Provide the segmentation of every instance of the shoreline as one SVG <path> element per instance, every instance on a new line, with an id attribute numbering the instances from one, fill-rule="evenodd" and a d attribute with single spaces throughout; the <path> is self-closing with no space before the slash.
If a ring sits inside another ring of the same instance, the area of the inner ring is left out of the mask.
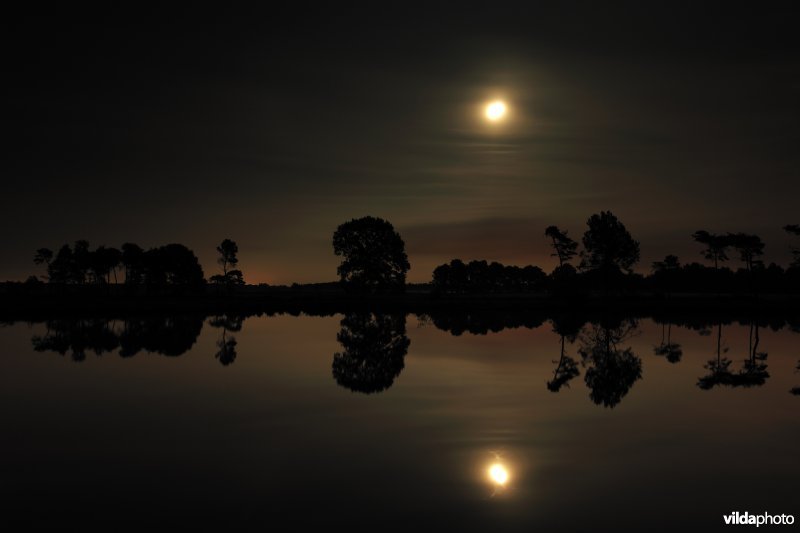
<path id="1" fill-rule="evenodd" d="M 207 291 L 203 294 L 141 295 L 99 293 L 95 291 L 77 291 L 67 294 L 0 294 L 0 320 L 23 320 L 30 318 L 104 314 L 125 315 L 174 313 L 183 314 L 228 314 L 253 315 L 263 313 L 279 313 L 325 315 L 362 311 L 426 314 L 431 313 L 522 313 L 556 315 L 579 315 L 626 314 L 638 316 L 675 315 L 685 316 L 715 314 L 727 315 L 800 316 L 800 294 L 764 294 L 760 295 L 684 293 L 667 296 L 655 294 L 596 294 L 562 297 L 539 293 L 499 293 L 437 294 L 428 290 L 412 288 L 404 293 L 363 295 L 346 293 L 340 288 L 301 287 L 245 287 L 229 294 Z"/>

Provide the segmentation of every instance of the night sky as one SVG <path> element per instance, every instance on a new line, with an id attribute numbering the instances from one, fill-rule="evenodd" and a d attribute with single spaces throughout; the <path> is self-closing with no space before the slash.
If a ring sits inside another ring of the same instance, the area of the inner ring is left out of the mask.
<path id="1" fill-rule="evenodd" d="M 749 8 L 729 3 L 641 8 L 589 4 L 531 5 L 524 13 L 490 3 L 481 10 L 410 8 L 395 12 L 305 8 L 297 12 L 82 12 L 42 12 L 6 17 L 4 33 L 5 143 L 0 211 L 3 252 L 0 279 L 21 279 L 43 270 L 32 263 L 34 250 L 84 238 L 97 245 L 185 243 L 198 254 L 207 276 L 216 273 L 215 246 L 226 236 L 239 242 L 241 267 L 248 283 L 284 283 L 334 280 L 339 259 L 332 254 L 331 235 L 340 223 L 365 214 L 387 218 L 403 236 L 412 266 L 409 281 L 428 281 L 434 267 L 455 257 L 554 267 L 543 229 L 554 223 L 579 238 L 590 214 L 611 209 L 642 244 L 641 272 L 669 252 L 686 262 L 703 260 L 690 234 L 697 229 L 757 233 L 766 241 L 765 261 L 788 265 L 791 240 L 780 227 L 800 221 L 800 56 L 796 53 L 800 20 L 786 11 Z M 508 102 L 508 119 L 492 125 L 481 117 L 483 105 L 498 97 Z"/>

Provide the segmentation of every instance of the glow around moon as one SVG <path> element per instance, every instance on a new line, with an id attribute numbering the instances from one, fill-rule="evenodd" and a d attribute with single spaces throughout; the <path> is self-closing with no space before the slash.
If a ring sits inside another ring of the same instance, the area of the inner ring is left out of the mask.
<path id="1" fill-rule="evenodd" d="M 495 100 L 487 104 L 485 108 L 485 116 L 488 120 L 492 122 L 496 122 L 502 120 L 506 116 L 507 112 L 507 106 L 504 101 L 499 100 Z"/>

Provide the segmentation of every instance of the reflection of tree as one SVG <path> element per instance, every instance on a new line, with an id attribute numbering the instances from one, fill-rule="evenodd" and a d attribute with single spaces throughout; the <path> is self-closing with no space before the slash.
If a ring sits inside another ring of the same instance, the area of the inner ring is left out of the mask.
<path id="1" fill-rule="evenodd" d="M 743 368 L 735 377 L 733 386 L 743 386 L 747 387 L 763 385 L 768 377 L 767 366 L 765 362 L 768 356 L 768 352 L 758 352 L 760 340 L 759 333 L 759 325 L 754 320 L 750 325 L 748 358 L 744 362 Z"/>
<path id="2" fill-rule="evenodd" d="M 796 386 L 798 387 L 793 387 L 790 391 L 790 393 L 796 395 L 800 395 L 800 386 Z M 796 372 L 800 371 L 800 360 L 796 369 Z"/>
<path id="3" fill-rule="evenodd" d="M 169 356 L 179 356 L 189 350 L 196 340 L 202 328 L 202 318 L 196 317 L 174 316 L 176 317 L 150 317 L 142 319 L 127 319 L 117 326 L 117 321 L 101 319 L 69 319 L 48 321 L 45 335 L 32 337 L 32 341 L 35 351 L 54 351 L 63 355 L 70 351 L 75 362 L 85 360 L 87 351 L 92 351 L 99 355 L 119 349 L 119 356 L 130 357 L 143 350 Z"/>
<path id="4" fill-rule="evenodd" d="M 209 319 L 209 326 L 223 329 L 221 337 L 216 343 L 218 350 L 215 356 L 223 366 L 227 366 L 231 364 L 235 361 L 237 355 L 236 350 L 237 340 L 232 336 L 227 336 L 228 331 L 237 332 L 241 330 L 244 317 L 233 315 L 219 315 Z"/>
<path id="5" fill-rule="evenodd" d="M 564 386 L 568 386 L 568 382 L 580 374 L 575 359 L 567 355 L 565 349 L 565 340 L 569 340 L 570 344 L 574 343 L 582 325 L 580 322 L 568 319 L 553 319 L 553 328 L 554 332 L 560 335 L 560 345 L 561 343 L 560 357 L 558 361 L 552 361 L 557 364 L 554 372 L 553 379 L 547 382 L 547 388 L 552 392 L 557 392 Z"/>
<path id="6" fill-rule="evenodd" d="M 702 389 L 706 390 L 710 389 L 719 384 L 722 384 L 728 381 L 730 376 L 729 367 L 731 363 L 730 359 L 721 357 L 721 353 L 727 353 L 728 349 L 726 346 L 723 350 L 722 341 L 722 323 L 720 322 L 717 327 L 717 341 L 716 350 L 717 358 L 709 360 L 704 367 L 710 372 L 705 376 L 699 378 L 697 385 Z"/>
<path id="7" fill-rule="evenodd" d="M 700 389 L 708 390 L 718 385 L 737 387 L 749 387 L 763 385 L 769 376 L 766 363 L 767 353 L 758 351 L 760 341 L 759 332 L 759 325 L 752 320 L 750 324 L 748 356 L 744 361 L 743 367 L 737 372 L 730 371 L 730 367 L 732 363 L 731 359 L 721 357 L 721 353 L 728 352 L 727 348 L 722 349 L 722 323 L 718 324 L 717 345 L 717 358 L 710 360 L 704 366 L 709 372 L 706 376 L 700 377 L 697 384 Z"/>
<path id="8" fill-rule="evenodd" d="M 588 366 L 584 378 L 587 385 L 591 390 L 590 397 L 594 403 L 612 408 L 618 404 L 637 380 L 641 379 L 642 372 L 641 359 L 634 354 L 631 348 L 619 349 L 619 344 L 633 336 L 637 331 L 637 322 L 631 319 L 615 324 L 592 324 L 582 333 L 579 351 L 584 366 Z"/>
<path id="9" fill-rule="evenodd" d="M 405 314 L 391 315 L 364 312 L 347 314 L 341 321 L 341 330 L 336 338 L 342 346 L 344 352 L 334 354 L 332 369 L 333 376 L 339 385 L 355 391 L 370 394 L 388 389 L 404 367 L 404 359 L 411 341 L 405 336 Z"/>
<path id="10" fill-rule="evenodd" d="M 682 356 L 682 349 L 680 344 L 671 342 L 671 323 L 666 325 L 662 323 L 662 333 L 661 344 L 654 347 L 654 354 L 658 356 L 665 356 L 668 362 L 673 363 L 679 362 Z M 666 337 L 665 334 L 665 329 L 666 331 Z"/>
<path id="11" fill-rule="evenodd" d="M 568 386 L 568 382 L 580 374 L 575 360 L 565 354 L 565 336 L 561 334 L 561 351 L 559 361 L 554 361 L 557 365 L 554 374 L 553 379 L 547 382 L 547 388 L 552 392 L 558 392 L 564 385 Z"/>

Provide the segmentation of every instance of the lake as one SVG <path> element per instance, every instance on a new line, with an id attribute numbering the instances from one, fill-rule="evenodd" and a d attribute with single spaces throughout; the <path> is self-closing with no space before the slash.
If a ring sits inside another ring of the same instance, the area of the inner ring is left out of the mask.
<path id="1" fill-rule="evenodd" d="M 48 523 L 106 529 L 209 526 L 266 530 L 282 524 L 290 529 L 333 527 L 375 531 L 443 528 L 462 531 L 724 530 L 723 515 L 733 512 L 798 514 L 800 469 L 797 448 L 800 437 L 800 328 L 796 321 L 699 318 L 665 321 L 613 318 L 588 321 L 519 316 L 488 319 L 468 315 L 386 315 L 357 313 L 331 316 L 162 317 L 14 322 L 0 328 L 0 395 L 2 505 L 5 522 L 18 517 L 31 526 Z"/>

